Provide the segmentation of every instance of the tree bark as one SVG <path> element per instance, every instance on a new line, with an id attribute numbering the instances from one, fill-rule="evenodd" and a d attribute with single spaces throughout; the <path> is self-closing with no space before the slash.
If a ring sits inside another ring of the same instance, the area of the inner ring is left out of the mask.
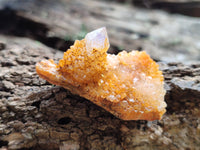
<path id="1" fill-rule="evenodd" d="M 187 64 L 178 63 L 159 62 L 160 68 L 163 72 L 165 79 L 165 88 L 167 92 L 165 99 L 167 103 L 167 111 L 162 120 L 153 122 L 141 121 L 124 121 L 117 118 L 108 112 L 89 101 L 77 95 L 74 95 L 62 87 L 54 86 L 39 78 L 35 71 L 35 64 L 43 59 L 53 58 L 57 60 L 63 56 L 61 51 L 55 50 L 40 43 L 51 43 L 51 39 L 47 36 L 47 32 L 51 32 L 57 34 L 52 41 L 59 40 L 58 37 L 62 34 L 61 30 L 64 25 L 59 24 L 57 28 L 56 23 L 50 25 L 53 21 L 51 17 L 43 19 L 40 15 L 37 17 L 33 14 L 28 14 L 26 10 L 23 12 L 17 10 L 13 12 L 9 10 L 8 14 L 4 14 L 4 16 L 13 13 L 11 16 L 16 15 L 13 19 L 17 17 L 19 18 L 14 21 L 19 25 L 9 25 L 9 19 L 5 20 L 8 23 L 6 28 L 2 28 L 1 23 L 0 36 L 0 150 L 13 149 L 49 149 L 74 150 L 79 149 L 83 150 L 88 149 L 94 150 L 111 149 L 121 150 L 128 149 L 199 149 L 200 137 L 200 64 L 199 62 Z M 119 39 L 116 31 L 111 34 L 112 48 L 116 47 L 114 40 Z M 70 19 L 69 14 L 59 14 L 65 18 Z M 126 37 L 125 46 L 129 37 L 127 33 L 120 37 Z M 71 32 L 75 32 L 77 26 L 68 27 L 64 28 L 75 29 Z M 107 20 L 102 21 L 103 23 L 97 22 L 98 25 L 106 24 Z M 75 20 L 71 19 L 70 22 L 76 24 L 77 18 Z M 125 7 L 115 5 L 116 9 Z M 91 2 L 91 7 L 98 2 Z M 30 25 L 25 27 L 21 28 L 23 24 Z M 79 10 L 84 9 L 86 7 L 79 7 Z M 29 16 L 29 18 L 18 17 L 23 16 Z M 107 3 L 102 2 L 103 6 Z M 99 11 L 96 15 L 101 14 Z M 87 8 L 92 10 L 92 7 Z M 129 43 L 128 47 L 132 46 Z M 80 2 L 81 6 L 84 4 Z"/>
<path id="2" fill-rule="evenodd" d="M 122 50 L 130 51 L 134 49 L 147 51 L 153 59 L 168 62 L 179 62 L 186 63 L 195 62 L 200 60 L 199 45 L 200 37 L 199 18 L 190 18 L 183 16 L 171 15 L 165 12 L 156 10 L 147 10 L 134 7 L 106 1 L 100 1 L 86 0 L 82 1 L 76 0 L 60 0 L 56 1 L 52 0 L 47 1 L 45 0 L 34 0 L 34 2 L 25 0 L 2 0 L 0 3 L 0 8 L 8 8 L 1 11 L 0 20 L 3 20 L 0 25 L 0 33 L 8 35 L 13 35 L 23 37 L 27 37 L 39 41 L 48 46 L 65 51 L 77 38 L 83 38 L 85 34 L 91 31 L 104 26 L 107 27 L 109 38 L 111 44 L 110 53 L 117 53 Z"/>
<path id="3" fill-rule="evenodd" d="M 38 46 L 34 41 L 26 39 L 11 38 L 15 45 L 10 42 L 4 44 L 7 48 L 0 51 L 1 68 L 0 75 L 0 110 L 1 114 L 0 119 L 0 143 L 2 147 L 13 149 L 27 148 L 42 149 L 71 149 L 131 149 L 135 148 L 146 149 L 150 147 L 153 149 L 185 149 L 189 148 L 194 149 L 198 149 L 200 141 L 200 109 L 199 111 L 200 103 L 200 85 L 199 81 L 200 77 L 200 64 L 185 65 L 180 63 L 160 63 L 160 67 L 164 74 L 165 78 L 167 93 L 165 99 L 168 105 L 166 113 L 161 121 L 154 122 L 138 121 L 124 121 L 119 119 L 87 100 L 71 93 L 61 87 L 51 85 L 45 81 L 39 78 L 35 71 L 35 63 L 46 58 L 52 58 L 57 52 L 44 46 Z M 21 41 L 25 41 L 27 45 L 23 46 Z"/>

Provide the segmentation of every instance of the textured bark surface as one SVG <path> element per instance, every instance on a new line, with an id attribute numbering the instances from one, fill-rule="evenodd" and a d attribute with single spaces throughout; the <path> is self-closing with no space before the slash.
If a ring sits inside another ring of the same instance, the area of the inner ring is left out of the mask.
<path id="1" fill-rule="evenodd" d="M 29 148 L 40 149 L 59 149 L 66 149 L 70 147 L 74 149 L 131 149 L 135 148 L 142 149 L 198 149 L 200 141 L 200 84 L 200 64 L 184 65 L 180 63 L 172 63 L 167 64 L 159 63 L 164 74 L 166 83 L 167 94 L 165 98 L 168 104 L 167 111 L 162 120 L 157 122 L 135 121 L 124 121 L 119 119 L 87 100 L 78 96 L 70 94 L 70 92 L 60 87 L 55 87 L 49 84 L 45 81 L 39 78 L 35 71 L 35 63 L 42 59 L 49 58 L 53 58 L 60 55 L 59 53 L 33 41 L 33 40 L 9 38 L 8 43 L 0 43 L 7 48 L 0 50 L 0 63 L 1 67 L 0 76 L 0 133 L 0 146 L 11 149 Z"/>
<path id="2" fill-rule="evenodd" d="M 72 43 L 74 39 L 82 37 L 88 32 L 103 26 L 107 27 L 109 37 L 112 47 L 109 52 L 118 53 L 114 50 L 120 50 L 125 49 L 129 51 L 135 49 L 142 50 L 146 50 L 154 59 L 167 62 L 181 62 L 185 63 L 199 61 L 200 59 L 200 52 L 199 54 L 200 46 L 200 31 L 199 18 L 193 18 L 177 15 L 171 15 L 162 11 L 154 10 L 141 9 L 134 7 L 106 1 L 102 1 L 86 0 L 82 1 L 78 0 L 60 0 L 56 1 L 52 0 L 36 0 L 32 1 L 22 0 L 2 0 L 0 3 L 0 10 L 2 7 L 2 18 L 0 15 L 0 20 L 4 20 L 0 25 L 0 33 L 21 36 L 29 37 L 57 49 L 66 50 Z M 4 10 L 5 7 L 10 8 L 10 12 Z M 6 17 L 10 19 L 4 19 Z"/>
<path id="3" fill-rule="evenodd" d="M 167 92 L 165 99 L 168 105 L 166 113 L 161 121 L 150 122 L 144 121 L 124 121 L 117 118 L 106 111 L 87 100 L 71 93 L 61 87 L 51 85 L 45 81 L 39 78 L 35 71 L 35 63 L 43 59 L 53 58 L 57 60 L 62 57 L 62 52 L 54 50 L 40 43 L 41 42 L 49 46 L 56 47 L 52 42 L 59 41 L 57 47 L 59 47 L 60 42 L 65 45 L 70 45 L 70 41 L 65 43 L 59 38 L 65 35 L 69 30 L 73 34 L 82 22 L 90 22 L 92 19 L 96 24 L 89 24 L 93 29 L 104 24 L 112 27 L 110 39 L 113 47 L 122 39 L 121 43 L 130 48 L 135 41 L 125 31 L 117 34 L 119 24 L 109 23 L 99 9 L 91 9 L 96 4 L 100 7 L 106 8 L 106 3 L 92 2 L 86 8 L 92 12 L 97 11 L 95 15 L 89 17 L 89 21 L 85 16 L 88 12 L 84 10 L 86 4 L 80 3 L 79 9 L 75 7 L 74 3 L 68 3 L 68 11 L 77 10 L 73 14 L 75 18 L 67 21 L 71 15 L 62 13 L 55 15 L 53 20 L 52 14 L 48 17 L 43 13 L 43 18 L 39 15 L 40 11 L 36 12 L 28 13 L 26 9 L 31 9 L 33 5 L 31 4 L 22 11 L 1 11 L 0 17 L 5 17 L 4 22 L 0 22 L 0 117 L 0 150 L 13 149 L 45 149 L 78 150 L 93 149 L 97 150 L 110 149 L 122 150 L 127 149 L 194 149 L 198 150 L 200 146 L 200 64 L 198 61 L 199 55 L 197 44 L 195 44 L 199 37 L 197 33 L 190 37 L 188 36 L 180 43 L 171 44 L 162 49 L 157 53 L 172 57 L 172 55 L 167 55 L 166 50 L 175 47 L 184 47 L 190 41 L 194 44 L 193 51 L 186 56 L 183 60 L 190 60 L 191 57 L 198 62 L 188 65 L 181 63 L 168 63 L 160 62 L 160 68 L 164 74 L 166 84 L 165 85 Z M 115 4 L 109 7 L 122 13 L 127 11 L 128 7 Z M 142 46 L 152 48 L 150 45 L 144 45 L 150 41 L 141 39 L 137 40 Z M 45 12 L 52 13 L 49 9 L 48 5 L 44 5 Z M 122 27 L 124 29 L 130 29 L 127 21 L 127 24 Z M 55 34 L 51 38 L 47 36 L 48 32 Z M 159 56 L 153 55 L 153 57 L 162 60 Z M 78 13 L 82 8 L 83 16 Z M 169 38 L 171 34 L 167 34 L 165 39 Z M 20 5 L 14 9 L 22 9 Z M 191 19 L 189 22 L 192 24 L 195 20 Z M 63 6 L 56 5 L 57 9 Z M 177 17 L 170 16 L 172 20 Z M 135 25 L 134 29 L 140 31 Z M 41 41 L 40 42 L 32 40 L 30 38 Z M 174 55 L 179 53 L 174 50 Z M 23 17 L 29 15 L 29 19 Z M 107 18 L 111 19 L 110 13 Z M 60 20 L 59 25 L 56 19 Z M 175 34 L 179 37 L 182 34 Z M 20 38 L 11 36 L 21 36 Z M 50 42 L 53 46 L 49 45 Z M 66 20 L 67 24 L 64 24 Z"/>

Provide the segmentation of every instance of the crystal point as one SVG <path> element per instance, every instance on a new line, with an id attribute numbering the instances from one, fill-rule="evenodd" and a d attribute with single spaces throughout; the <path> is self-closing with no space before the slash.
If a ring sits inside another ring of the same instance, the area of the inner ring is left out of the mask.
<path id="1" fill-rule="evenodd" d="M 85 38 L 86 46 L 87 51 L 90 51 L 94 49 L 104 52 L 106 52 L 108 50 L 109 46 L 110 46 L 108 37 L 107 32 L 105 27 L 102 27 L 87 34 Z"/>

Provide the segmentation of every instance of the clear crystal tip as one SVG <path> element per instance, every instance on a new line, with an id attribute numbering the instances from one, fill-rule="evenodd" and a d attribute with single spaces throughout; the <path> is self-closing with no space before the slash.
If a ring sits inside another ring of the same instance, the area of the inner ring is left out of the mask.
<path id="1" fill-rule="evenodd" d="M 98 50 L 102 52 L 106 52 L 110 46 L 108 37 L 107 32 L 105 27 L 102 27 L 87 34 L 85 38 L 86 44 L 86 48 L 88 52 L 93 50 L 94 49 Z"/>

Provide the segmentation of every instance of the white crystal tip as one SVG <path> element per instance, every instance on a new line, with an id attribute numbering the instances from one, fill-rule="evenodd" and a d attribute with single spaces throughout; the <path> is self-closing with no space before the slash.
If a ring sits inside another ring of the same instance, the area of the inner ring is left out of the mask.
<path id="1" fill-rule="evenodd" d="M 93 50 L 94 49 L 101 51 L 105 51 L 106 52 L 108 50 L 109 46 L 110 46 L 108 37 L 107 32 L 105 27 L 102 27 L 87 34 L 85 38 L 86 44 L 86 48 L 88 52 Z"/>

